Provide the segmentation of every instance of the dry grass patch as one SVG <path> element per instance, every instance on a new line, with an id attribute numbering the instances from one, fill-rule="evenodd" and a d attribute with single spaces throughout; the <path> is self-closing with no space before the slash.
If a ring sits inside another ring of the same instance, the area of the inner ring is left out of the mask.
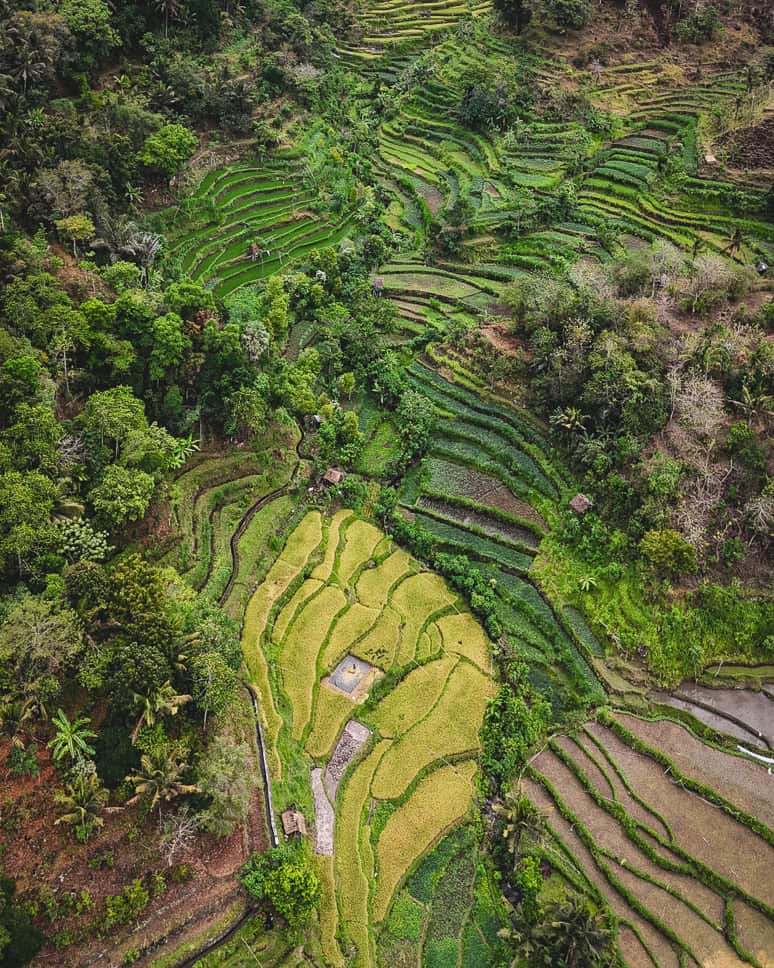
<path id="1" fill-rule="evenodd" d="M 444 650 L 466 657 L 483 671 L 490 674 L 492 669 L 491 648 L 489 640 L 484 631 L 472 614 L 466 612 L 442 617 L 436 623 L 441 634 Z"/>
<path id="2" fill-rule="evenodd" d="M 324 558 L 312 572 L 311 577 L 321 581 L 329 581 L 332 575 L 339 543 L 341 527 L 346 520 L 352 516 L 353 512 L 347 509 L 343 509 L 336 512 L 330 520 L 327 529 L 327 543 Z"/>
<path id="3" fill-rule="evenodd" d="M 356 968 L 370 968 L 375 964 L 370 937 L 368 902 L 370 885 L 373 879 L 373 857 L 368 839 L 362 828 L 362 815 L 369 796 L 371 780 L 381 758 L 390 744 L 390 740 L 384 740 L 375 746 L 371 753 L 354 769 L 339 797 L 335 838 L 335 854 L 334 861 L 339 908 L 350 938 L 357 948 Z"/>
<path id="4" fill-rule="evenodd" d="M 372 525 L 364 521 L 358 519 L 348 525 L 345 532 L 345 546 L 340 556 L 337 572 L 339 580 L 344 584 L 348 583 L 359 566 L 371 558 L 376 547 L 383 538 L 382 532 Z"/>
<path id="5" fill-rule="evenodd" d="M 337 620 L 332 630 L 322 658 L 322 667 L 325 672 L 330 672 L 344 655 L 351 650 L 353 643 L 362 636 L 375 624 L 379 617 L 379 612 L 358 603 L 354 603 Z"/>
<path id="6" fill-rule="evenodd" d="M 346 604 L 344 593 L 337 586 L 326 586 L 316 597 L 302 608 L 287 632 L 280 657 L 283 688 L 289 699 L 292 711 L 292 735 L 300 741 L 311 714 L 313 695 L 317 680 L 317 656 L 328 629 L 334 617 Z"/>
<path id="7" fill-rule="evenodd" d="M 323 758 L 328 756 L 344 724 L 353 713 L 353 703 L 351 699 L 322 684 L 318 688 L 313 720 L 313 726 L 306 742 L 306 749 L 310 756 L 317 758 Z"/>
<path id="8" fill-rule="evenodd" d="M 353 646 L 351 650 L 353 654 L 384 670 L 388 670 L 394 661 L 400 639 L 401 629 L 401 616 L 388 605 L 381 613 L 376 623 L 360 642 Z"/>
<path id="9" fill-rule="evenodd" d="M 320 544 L 322 539 L 322 518 L 318 511 L 308 512 L 289 537 L 283 550 L 279 557 L 288 564 L 296 566 L 299 570 L 303 567 Z"/>
<path id="10" fill-rule="evenodd" d="M 374 722 L 382 735 L 392 737 L 402 735 L 435 706 L 443 691 L 447 681 L 458 661 L 456 657 L 449 655 L 412 670 L 394 690 L 381 701 L 374 716 Z"/>
<path id="11" fill-rule="evenodd" d="M 395 891 L 414 864 L 438 839 L 447 829 L 461 820 L 467 812 L 470 803 L 474 776 L 477 768 L 474 762 L 468 761 L 461 764 L 445 766 L 422 780 L 406 802 L 391 815 L 381 835 L 377 846 L 378 876 L 373 906 L 374 920 L 378 923 L 384 919 Z"/>
<path id="12" fill-rule="evenodd" d="M 487 701 L 494 691 L 491 680 L 469 663 L 461 662 L 453 670 L 438 701 L 432 709 L 394 744 L 382 760 L 373 782 L 373 795 L 380 799 L 394 799 L 402 795 L 417 774 L 440 757 L 464 753 L 478 749 L 479 743 L 478 735 Z"/>

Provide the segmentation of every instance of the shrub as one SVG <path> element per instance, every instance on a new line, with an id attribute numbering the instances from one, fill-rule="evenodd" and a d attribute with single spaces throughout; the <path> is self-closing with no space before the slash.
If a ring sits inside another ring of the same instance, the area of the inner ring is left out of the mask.
<path id="1" fill-rule="evenodd" d="M 591 13 L 590 4 L 584 0 L 543 0 L 542 6 L 544 14 L 556 23 L 557 27 L 567 29 L 580 30 L 588 23 Z"/>
<path id="2" fill-rule="evenodd" d="M 647 531 L 640 543 L 640 550 L 657 572 L 670 576 L 677 577 L 682 575 L 696 573 L 698 562 L 696 550 L 677 532 L 671 529 Z"/>
<path id="3" fill-rule="evenodd" d="M 275 848 L 262 855 L 254 854 L 242 870 L 241 881 L 246 891 L 256 900 L 267 899 L 278 913 L 285 919 L 291 928 L 299 928 L 308 922 L 319 901 L 320 893 L 320 883 L 304 845 L 292 845 L 286 844 Z"/>
<path id="4" fill-rule="evenodd" d="M 712 38 L 720 25 L 720 19 L 717 7 L 709 5 L 687 16 L 678 23 L 675 29 L 675 33 L 678 39 L 685 43 L 699 44 Z"/>
<path id="5" fill-rule="evenodd" d="M 517 689 L 506 683 L 488 704 L 480 736 L 481 742 L 481 762 L 482 768 L 497 788 L 502 788 L 525 762 L 529 750 L 543 733 L 551 718 L 551 710 L 545 700 L 536 693 L 531 695 L 524 689 Z"/>

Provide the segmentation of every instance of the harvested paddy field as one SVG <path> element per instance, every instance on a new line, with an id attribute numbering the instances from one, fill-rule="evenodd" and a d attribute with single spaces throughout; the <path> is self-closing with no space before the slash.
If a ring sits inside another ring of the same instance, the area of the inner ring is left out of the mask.
<path id="1" fill-rule="evenodd" d="M 575 733 L 554 738 L 546 749 L 531 760 L 522 790 L 546 818 L 549 839 L 558 846 L 586 884 L 586 893 L 611 911 L 628 930 L 618 932 L 618 949 L 626 965 L 683 963 L 683 958 L 700 965 L 770 964 L 774 929 L 774 880 L 774 838 L 769 827 L 772 779 L 765 766 L 703 743 L 682 726 L 665 719 L 647 719 L 624 713 L 604 714 Z"/>

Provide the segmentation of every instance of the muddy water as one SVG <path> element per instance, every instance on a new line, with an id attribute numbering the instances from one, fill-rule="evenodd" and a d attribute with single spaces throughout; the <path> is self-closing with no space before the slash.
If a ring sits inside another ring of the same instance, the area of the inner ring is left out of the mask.
<path id="1" fill-rule="evenodd" d="M 740 741 L 774 749 L 774 700 L 768 692 L 742 688 L 713 688 L 697 685 L 685 684 L 671 694 L 657 694 L 652 697 L 657 701 L 690 712 L 697 720 L 716 730 Z"/>

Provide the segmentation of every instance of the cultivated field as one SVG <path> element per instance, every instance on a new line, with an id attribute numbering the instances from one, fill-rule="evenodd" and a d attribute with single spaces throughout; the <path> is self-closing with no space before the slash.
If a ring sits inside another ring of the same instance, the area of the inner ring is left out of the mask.
<path id="1" fill-rule="evenodd" d="M 487 701 L 494 689 L 490 644 L 481 628 L 446 584 L 392 544 L 377 528 L 345 510 L 328 519 L 310 511 L 301 521 L 247 607 L 243 645 L 246 661 L 261 700 L 261 710 L 271 761 L 277 810 L 294 801 L 313 819 L 314 808 L 308 785 L 308 771 L 315 762 L 335 771 L 333 752 L 344 725 L 353 718 L 373 731 L 370 740 L 343 774 L 333 800 L 336 820 L 332 862 L 322 882 L 336 895 L 323 901 L 323 938 L 332 965 L 351 954 L 358 965 L 373 965 L 377 937 L 388 916 L 394 895 L 425 853 L 469 812 L 477 767 L 478 733 Z M 375 666 L 370 679 L 373 696 L 345 692 L 340 663 L 349 655 Z M 339 924 L 342 951 L 335 939 L 335 924 Z"/>

